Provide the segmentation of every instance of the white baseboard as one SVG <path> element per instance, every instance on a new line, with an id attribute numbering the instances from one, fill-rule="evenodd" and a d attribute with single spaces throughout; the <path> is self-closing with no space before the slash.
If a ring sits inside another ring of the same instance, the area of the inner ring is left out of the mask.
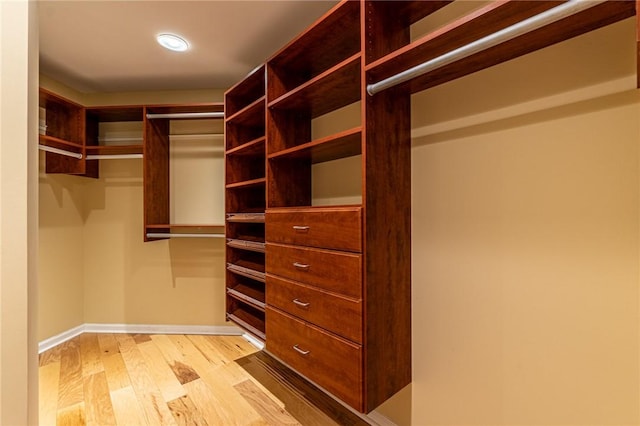
<path id="1" fill-rule="evenodd" d="M 374 425 L 381 426 L 398 426 L 394 422 L 385 416 L 375 410 L 368 413 L 367 417 L 372 421 Z"/>
<path id="2" fill-rule="evenodd" d="M 50 338 L 44 340 L 39 343 L 39 354 L 69 340 L 83 333 L 89 332 L 94 333 L 129 333 L 152 334 L 184 334 L 217 335 L 242 335 L 243 331 L 237 326 L 176 325 L 156 325 L 134 324 L 104 324 L 88 323 L 73 328 Z"/>

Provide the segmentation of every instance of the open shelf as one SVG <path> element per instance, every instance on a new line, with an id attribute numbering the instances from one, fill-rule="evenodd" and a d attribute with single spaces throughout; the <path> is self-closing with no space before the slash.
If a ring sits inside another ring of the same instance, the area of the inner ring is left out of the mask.
<path id="1" fill-rule="evenodd" d="M 224 112 L 224 102 L 215 102 L 213 103 L 176 104 L 150 105 L 146 106 L 145 111 L 146 114 L 178 114 L 201 113 L 219 113 Z M 203 119 L 201 118 L 195 118 L 186 116 L 184 117 L 177 116 L 171 118 L 171 120 L 188 119 Z"/>
<path id="2" fill-rule="evenodd" d="M 227 294 L 232 297 L 242 302 L 247 303 L 258 309 L 263 310 L 265 309 L 265 303 L 253 298 L 242 292 L 243 288 L 239 291 L 234 289 L 227 288 Z"/>
<path id="3" fill-rule="evenodd" d="M 260 186 L 264 186 L 266 182 L 266 178 L 262 178 L 252 179 L 250 180 L 238 182 L 226 185 L 226 189 L 245 188 Z"/>
<path id="4" fill-rule="evenodd" d="M 360 52 L 360 5 L 358 1 L 343 1 L 331 9 L 305 32 L 284 47 L 267 62 L 268 74 L 268 101 L 273 100 L 277 98 L 330 69 L 344 60 Z"/>
<path id="5" fill-rule="evenodd" d="M 227 270 L 235 274 L 243 276 L 264 283 L 266 279 L 264 269 L 264 264 L 262 266 L 252 262 L 245 262 L 240 260 L 235 264 L 231 263 L 227 263 Z M 261 267 L 262 270 L 256 269 Z"/>
<path id="6" fill-rule="evenodd" d="M 264 108 L 265 96 L 262 96 L 233 115 L 226 118 L 226 121 L 235 124 L 249 126 L 257 126 L 264 122 Z"/>
<path id="7" fill-rule="evenodd" d="M 69 150 L 75 152 L 81 153 L 83 148 L 82 144 L 58 138 L 53 136 L 43 135 L 39 135 L 39 142 L 44 145 L 51 147 L 60 149 Z"/>
<path id="8" fill-rule="evenodd" d="M 264 96 L 265 90 L 265 66 L 261 65 L 254 70 L 243 80 L 228 90 L 225 94 L 225 105 L 227 117 L 231 117 L 244 108 L 255 101 Z"/>
<path id="9" fill-rule="evenodd" d="M 357 53 L 312 79 L 272 101 L 268 105 L 270 109 L 285 109 L 304 110 L 309 112 L 311 119 L 355 102 L 360 99 L 361 89 L 360 54 Z"/>
<path id="10" fill-rule="evenodd" d="M 257 156 L 264 155 L 266 138 L 264 135 L 253 140 L 236 147 L 228 150 L 226 153 L 227 156 Z"/>
<path id="11" fill-rule="evenodd" d="M 115 155 L 138 154 L 143 154 L 143 145 L 99 145 L 87 146 L 86 149 L 87 154 L 92 155 Z"/>
<path id="12" fill-rule="evenodd" d="M 333 135 L 306 143 L 268 155 L 268 159 L 283 159 L 287 158 L 294 159 L 310 159 L 312 164 L 319 163 L 361 154 L 362 147 L 361 144 L 362 135 L 361 126 Z"/>
<path id="13" fill-rule="evenodd" d="M 100 122 L 118 122 L 139 121 L 143 121 L 143 113 L 144 107 L 141 105 L 128 105 L 124 106 L 111 106 L 89 107 L 85 109 L 87 115 L 87 119 L 91 119 Z"/>
<path id="14" fill-rule="evenodd" d="M 227 238 L 227 246 L 233 248 L 242 250 L 253 251 L 263 253 L 265 252 L 265 244 L 263 240 L 263 242 L 240 239 L 235 239 Z"/>
<path id="15" fill-rule="evenodd" d="M 493 3 L 451 23 L 367 65 L 366 68 L 368 81 L 375 82 L 399 73 L 517 23 L 559 5 L 557 1 L 545 1 L 527 2 L 511 0 Z M 454 62 L 404 83 L 412 93 L 418 92 L 526 54 L 618 21 L 634 15 L 635 11 L 634 2 L 620 1 L 608 1 L 488 49 Z"/>
<path id="16" fill-rule="evenodd" d="M 265 340 L 265 317 L 263 312 L 247 304 L 234 300 L 236 302 L 228 309 L 227 318 L 236 323 L 260 339 Z"/>

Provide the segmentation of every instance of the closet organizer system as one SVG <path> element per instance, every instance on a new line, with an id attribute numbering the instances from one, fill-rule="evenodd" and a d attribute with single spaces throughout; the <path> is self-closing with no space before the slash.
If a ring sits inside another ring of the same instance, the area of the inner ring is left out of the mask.
<path id="1" fill-rule="evenodd" d="M 359 1 L 342 1 L 225 94 L 225 195 L 227 252 L 227 317 L 265 342 L 265 351 L 337 399 L 361 412 L 369 412 L 411 381 L 411 268 L 410 95 L 635 15 L 638 2 L 585 0 L 555 1 L 498 0 L 490 3 L 415 40 L 410 39 L 410 26 L 446 6 L 452 1 Z M 97 176 L 97 165 L 90 155 L 144 153 L 145 237 L 151 239 L 175 229 L 168 222 L 168 164 L 167 118 L 152 118 L 151 113 L 222 112 L 222 105 L 83 108 L 43 90 L 40 103 L 56 114 L 52 120 L 47 112 L 47 135 L 40 138 L 44 147 L 69 151 L 72 157 L 47 152 L 47 171 Z M 361 203 L 354 205 L 316 206 L 312 197 L 312 165 L 355 156 L 361 160 Z M 95 143 L 96 122 L 115 120 L 144 120 L 144 146 L 108 148 Z M 312 137 L 313 120 L 359 101 L 360 124 L 322 138 Z"/>
<path id="2" fill-rule="evenodd" d="M 45 173 L 60 173 L 99 178 L 99 160 L 143 158 L 144 220 L 144 241 L 151 241 L 176 237 L 224 237 L 224 224 L 171 224 L 170 211 L 170 183 L 169 179 L 170 161 L 170 120 L 189 120 L 220 119 L 224 118 L 224 103 L 165 105 L 138 105 L 85 107 L 41 88 L 39 100 L 40 107 L 46 112 L 40 123 L 39 149 L 45 151 Z M 100 139 L 100 124 L 115 122 L 140 122 L 143 134 L 137 138 L 118 138 L 114 141 Z M 206 138 L 220 135 L 192 135 Z M 122 141 L 133 141 L 138 143 L 123 145 Z"/>
<path id="3" fill-rule="evenodd" d="M 634 15 L 636 3 L 627 1 L 495 1 L 412 42 L 410 26 L 451 3 L 447 1 L 342 1 L 242 81 L 226 92 L 226 198 L 228 250 L 227 297 L 228 318 L 264 340 L 266 351 L 320 387 L 358 411 L 369 412 L 411 381 L 411 269 L 410 94 L 415 93 Z M 344 206 L 315 206 L 312 197 L 312 165 L 360 155 L 362 171 L 361 204 Z M 360 124 L 319 139 L 312 137 L 313 119 L 360 101 Z"/>

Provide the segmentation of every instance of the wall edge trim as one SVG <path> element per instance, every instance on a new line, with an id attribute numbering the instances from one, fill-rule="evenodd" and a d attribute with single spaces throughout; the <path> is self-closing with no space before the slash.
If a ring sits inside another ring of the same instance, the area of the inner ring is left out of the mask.
<path id="1" fill-rule="evenodd" d="M 38 348 L 39 354 L 65 342 L 83 333 L 130 333 L 153 334 L 190 334 L 213 335 L 242 335 L 243 331 L 238 326 L 181 325 L 127 324 L 108 324 L 86 323 L 65 331 L 59 334 L 39 342 Z"/>

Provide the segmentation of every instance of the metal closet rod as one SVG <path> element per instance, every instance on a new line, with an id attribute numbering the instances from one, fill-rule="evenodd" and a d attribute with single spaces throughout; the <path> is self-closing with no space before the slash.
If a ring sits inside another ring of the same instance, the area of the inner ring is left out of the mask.
<path id="1" fill-rule="evenodd" d="M 565 3 L 534 16 L 456 49 L 373 84 L 367 85 L 367 92 L 372 96 L 384 90 L 405 82 L 472 55 L 478 53 L 532 31 L 578 13 L 602 3 L 607 0 L 570 0 Z"/>
<path id="2" fill-rule="evenodd" d="M 183 118 L 224 118 L 224 112 L 193 112 L 189 113 L 147 113 L 146 115 L 147 119 L 166 118 L 174 118 L 178 119 Z"/>
<path id="3" fill-rule="evenodd" d="M 52 147 L 40 144 L 38 146 L 39 150 L 62 155 L 75 158 L 77 159 L 81 159 L 83 158 L 82 154 L 69 151 Z"/>
<path id="4" fill-rule="evenodd" d="M 94 155 L 87 155 L 86 158 L 88 160 L 115 159 L 136 159 L 143 158 L 143 154 L 98 154 Z"/>
<path id="5" fill-rule="evenodd" d="M 174 233 L 146 233 L 147 238 L 177 238 L 175 237 L 182 238 L 224 238 L 226 234 L 218 233 L 213 233 L 209 234 L 201 233 L 180 233 L 182 234 Z"/>

